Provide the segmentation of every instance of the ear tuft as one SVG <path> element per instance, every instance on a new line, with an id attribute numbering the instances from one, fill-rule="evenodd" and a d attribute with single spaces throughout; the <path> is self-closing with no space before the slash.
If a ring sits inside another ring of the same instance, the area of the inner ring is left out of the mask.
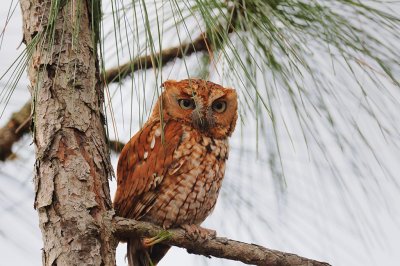
<path id="1" fill-rule="evenodd" d="M 172 87 L 176 85 L 177 82 L 178 84 L 178 81 L 174 80 L 168 80 L 164 81 L 161 85 L 161 87 L 165 88 L 163 89 L 169 89 L 167 88 Z"/>
<path id="2" fill-rule="evenodd" d="M 232 93 L 237 96 L 237 94 L 236 89 L 229 87 L 228 88 L 224 88 L 224 91 L 227 93 Z"/>

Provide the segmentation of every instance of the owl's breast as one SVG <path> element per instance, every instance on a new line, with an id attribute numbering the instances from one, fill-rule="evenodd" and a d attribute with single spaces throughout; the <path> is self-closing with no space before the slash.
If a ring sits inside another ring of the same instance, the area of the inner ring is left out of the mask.
<path id="1" fill-rule="evenodd" d="M 228 154 L 228 143 L 227 139 L 213 139 L 202 134 L 198 131 L 188 126 L 183 126 L 183 133 L 180 139 L 180 143 L 174 153 L 173 158 L 173 162 L 169 168 L 167 173 L 157 192 L 157 195 L 151 208 L 142 219 L 164 226 L 166 228 L 178 226 L 182 224 L 200 224 L 212 211 L 215 205 L 225 172 L 225 164 Z"/>

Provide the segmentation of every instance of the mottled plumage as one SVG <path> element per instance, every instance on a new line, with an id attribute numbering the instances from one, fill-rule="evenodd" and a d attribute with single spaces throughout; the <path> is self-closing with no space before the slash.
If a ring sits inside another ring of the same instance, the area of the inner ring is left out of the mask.
<path id="1" fill-rule="evenodd" d="M 114 201 L 114 205 L 117 215 L 153 223 L 168 228 L 194 224 L 199 226 L 214 208 L 225 172 L 225 162 L 228 156 L 228 138 L 234 130 L 237 118 L 237 95 L 235 90 L 209 82 L 197 79 L 178 81 L 166 81 L 163 85 L 165 89 L 155 105 L 152 115 L 142 128 L 128 143 L 122 151 L 119 159 L 117 173 L 118 186 Z M 128 260 L 130 265 L 139 266 L 148 265 L 148 259 L 143 253 L 147 251 L 155 264 L 162 258 L 169 247 L 162 244 L 158 244 L 147 250 L 143 250 L 141 243 L 138 239 L 128 239 Z"/>

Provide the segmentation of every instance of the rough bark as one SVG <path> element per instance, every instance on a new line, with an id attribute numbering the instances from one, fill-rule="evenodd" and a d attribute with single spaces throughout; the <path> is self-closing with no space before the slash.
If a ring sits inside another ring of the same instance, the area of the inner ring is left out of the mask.
<path id="1" fill-rule="evenodd" d="M 246 264 L 276 266 L 329 266 L 330 264 L 302 257 L 295 254 L 269 249 L 255 244 L 249 244 L 220 237 L 205 241 L 202 239 L 194 239 L 187 235 L 183 229 L 168 230 L 169 236 L 163 243 L 184 248 L 190 253 L 208 256 L 213 256 L 226 259 L 240 261 Z M 128 236 L 151 237 L 157 236 L 162 232 L 166 232 L 161 228 L 149 223 L 132 220 L 119 217 L 115 217 L 113 225 L 115 235 L 125 240 Z"/>
<path id="2" fill-rule="evenodd" d="M 31 84 L 31 93 L 34 105 L 33 120 L 33 137 L 36 148 L 35 178 L 35 206 L 39 215 L 39 222 L 44 243 L 43 252 L 43 265 L 115 265 L 115 242 L 110 228 L 113 214 L 107 178 L 113 174 L 106 143 L 103 112 L 103 89 L 100 85 L 97 60 L 92 37 L 91 20 L 88 9 L 89 1 L 80 1 L 20 0 L 23 18 L 24 41 L 28 46 L 36 35 L 41 36 L 40 40 L 34 51 L 28 67 L 28 73 Z M 54 34 L 48 24 L 51 14 L 55 15 Z M 61 3 L 57 13 L 50 10 L 50 6 L 56 3 Z"/>

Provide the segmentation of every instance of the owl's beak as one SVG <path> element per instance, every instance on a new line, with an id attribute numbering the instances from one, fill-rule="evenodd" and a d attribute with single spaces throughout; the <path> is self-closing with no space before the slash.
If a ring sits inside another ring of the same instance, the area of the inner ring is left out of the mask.
<path id="1" fill-rule="evenodd" d="M 192 115 L 192 119 L 194 127 L 201 131 L 201 132 L 205 132 L 209 131 L 210 127 L 213 125 L 212 121 L 209 121 L 209 116 L 206 111 L 206 114 L 203 113 L 201 109 L 195 109 Z"/>
<path id="2" fill-rule="evenodd" d="M 205 132 L 209 130 L 210 124 L 208 121 L 208 120 L 201 116 L 198 117 L 193 119 L 194 125 L 194 126 L 200 130 L 200 131 Z"/>

